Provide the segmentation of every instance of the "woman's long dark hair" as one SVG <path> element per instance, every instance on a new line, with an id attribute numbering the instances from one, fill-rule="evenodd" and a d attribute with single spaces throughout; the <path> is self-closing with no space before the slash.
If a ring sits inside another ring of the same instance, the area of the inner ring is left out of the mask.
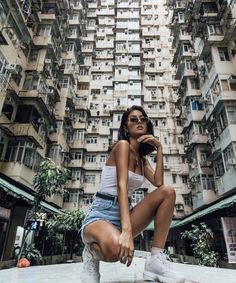
<path id="1" fill-rule="evenodd" d="M 127 126 L 127 123 L 128 117 L 132 111 L 136 110 L 140 111 L 143 115 L 144 117 L 148 117 L 146 113 L 142 107 L 141 106 L 133 105 L 132 107 L 127 109 L 128 110 L 124 112 L 122 116 L 120 127 L 118 131 L 118 140 L 127 140 L 129 143 L 129 137 L 125 131 L 124 126 Z M 141 143 L 140 146 L 139 153 L 141 157 L 145 157 L 143 156 L 147 155 L 155 150 L 155 147 L 147 143 Z M 147 134 L 153 135 L 154 133 L 152 122 L 149 120 L 147 124 Z"/>

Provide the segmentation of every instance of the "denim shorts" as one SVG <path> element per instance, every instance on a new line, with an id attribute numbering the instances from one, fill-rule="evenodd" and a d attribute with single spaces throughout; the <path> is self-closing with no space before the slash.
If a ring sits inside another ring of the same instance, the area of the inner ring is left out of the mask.
<path id="1" fill-rule="evenodd" d="M 84 243 L 83 234 L 84 228 L 89 224 L 95 221 L 99 220 L 103 220 L 113 224 L 119 231 L 121 227 L 120 218 L 119 204 L 118 201 L 115 201 L 103 199 L 95 196 L 92 204 L 85 216 L 84 220 L 82 221 L 81 232 L 81 236 Z M 130 205 L 130 211 L 132 208 L 131 203 Z"/>

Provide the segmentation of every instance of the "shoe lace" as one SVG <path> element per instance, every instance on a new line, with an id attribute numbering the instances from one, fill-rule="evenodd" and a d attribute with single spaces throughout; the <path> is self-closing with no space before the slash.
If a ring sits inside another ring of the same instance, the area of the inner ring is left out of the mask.
<path id="1" fill-rule="evenodd" d="M 88 273 L 93 274 L 98 274 L 99 272 L 99 260 L 95 259 L 91 259 L 89 262 L 89 263 L 86 267 L 88 268 L 86 269 Z"/>
<path id="2" fill-rule="evenodd" d="M 84 271 L 90 274 L 94 274 L 99 273 L 99 260 L 97 259 L 95 259 L 88 246 L 85 247 L 86 251 L 86 259 L 84 263 Z"/>
<path id="3" fill-rule="evenodd" d="M 162 251 L 164 252 L 160 252 L 160 259 L 164 266 L 165 265 L 169 270 L 170 268 L 170 258 L 166 250 Z"/>

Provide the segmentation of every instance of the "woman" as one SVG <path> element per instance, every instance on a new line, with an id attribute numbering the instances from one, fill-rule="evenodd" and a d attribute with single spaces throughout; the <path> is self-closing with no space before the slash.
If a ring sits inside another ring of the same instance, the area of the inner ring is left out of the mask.
<path id="1" fill-rule="evenodd" d="M 172 187 L 163 185 L 163 162 L 162 145 L 153 135 L 153 126 L 142 107 L 138 106 L 133 106 L 123 114 L 118 134 L 118 141 L 112 148 L 109 156 L 102 172 L 100 190 L 95 194 L 93 203 L 84 220 L 82 226 L 82 238 L 85 244 L 83 255 L 83 261 L 82 282 L 100 282 L 99 265 L 99 260 L 110 262 L 118 261 L 129 266 L 132 261 L 134 253 L 134 244 L 133 239 L 143 231 L 154 218 L 155 222 L 155 229 L 154 233 L 153 246 L 151 250 L 151 257 L 146 260 L 144 275 L 144 279 L 152 281 L 159 280 L 162 282 L 184 282 L 183 278 L 169 269 L 164 251 L 164 247 L 168 234 L 169 227 L 172 219 L 175 200 L 175 192 Z M 144 181 L 144 177 L 157 188 L 146 197 L 132 209 L 131 202 L 131 196 L 133 191 L 141 186 Z M 156 167 L 154 171 L 145 157 L 145 156 L 155 150 L 157 151 L 156 161 Z"/>

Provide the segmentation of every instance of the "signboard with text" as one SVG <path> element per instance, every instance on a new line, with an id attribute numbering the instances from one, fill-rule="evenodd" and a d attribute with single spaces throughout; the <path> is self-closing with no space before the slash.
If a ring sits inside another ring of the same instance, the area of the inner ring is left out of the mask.
<path id="1" fill-rule="evenodd" d="M 236 263 L 236 217 L 223 217 L 221 218 L 224 236 L 225 241 L 227 250 L 228 258 L 228 262 L 231 263 Z"/>

